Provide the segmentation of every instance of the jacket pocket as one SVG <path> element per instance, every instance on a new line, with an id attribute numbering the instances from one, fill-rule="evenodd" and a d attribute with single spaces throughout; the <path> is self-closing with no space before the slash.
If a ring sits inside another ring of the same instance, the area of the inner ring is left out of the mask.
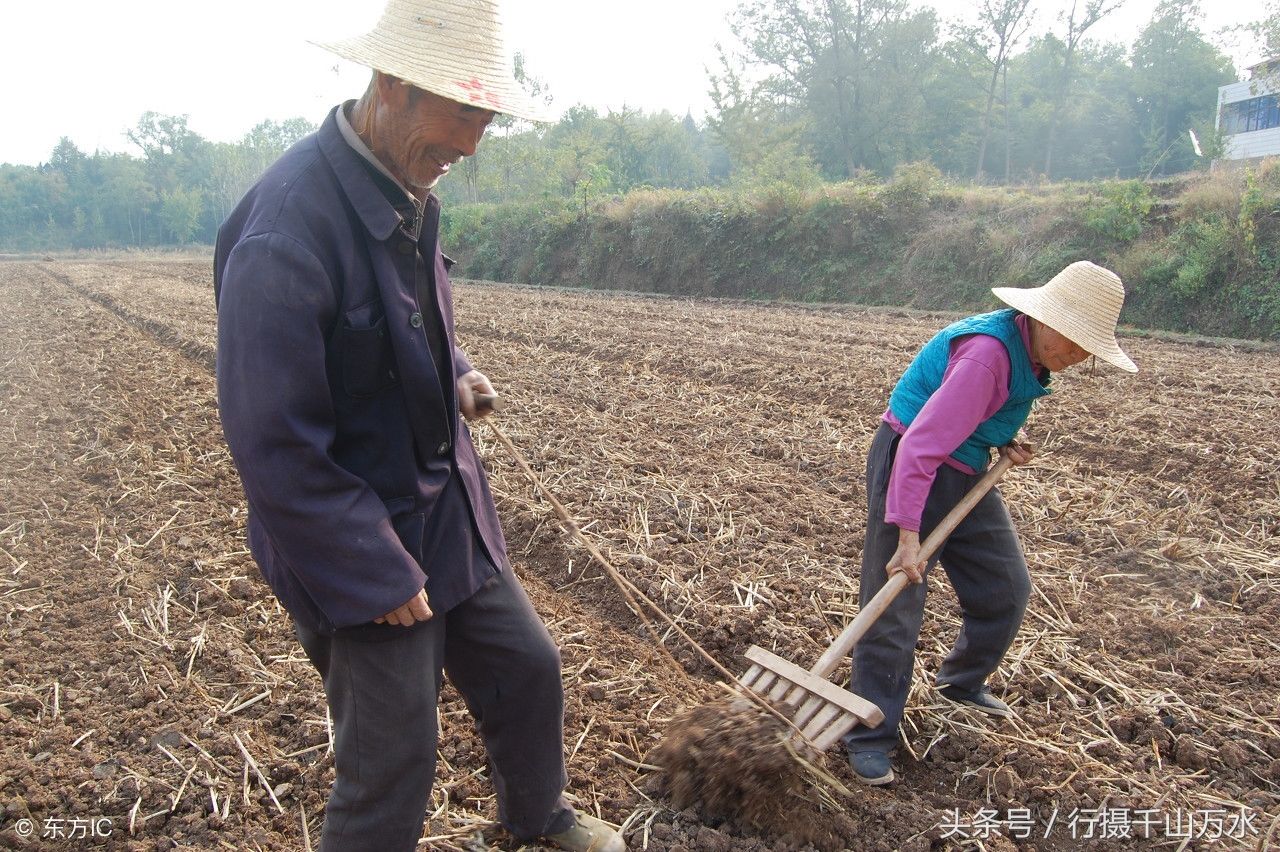
<path id="1" fill-rule="evenodd" d="M 341 333 L 342 360 L 341 364 L 343 387 L 348 395 L 359 398 L 372 397 L 399 383 L 399 377 L 385 316 L 380 313 L 375 317 L 367 319 L 358 315 L 364 313 L 360 308 L 346 314 Z"/>

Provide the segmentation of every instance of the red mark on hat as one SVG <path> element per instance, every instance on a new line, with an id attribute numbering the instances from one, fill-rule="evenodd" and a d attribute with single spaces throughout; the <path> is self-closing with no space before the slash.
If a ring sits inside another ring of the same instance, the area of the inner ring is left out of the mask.
<path id="1" fill-rule="evenodd" d="M 484 86 L 478 79 L 473 77 L 469 82 L 455 81 L 457 85 L 468 92 L 469 100 L 475 104 L 487 104 L 490 108 L 500 111 L 503 107 L 500 96 L 486 90 Z"/>

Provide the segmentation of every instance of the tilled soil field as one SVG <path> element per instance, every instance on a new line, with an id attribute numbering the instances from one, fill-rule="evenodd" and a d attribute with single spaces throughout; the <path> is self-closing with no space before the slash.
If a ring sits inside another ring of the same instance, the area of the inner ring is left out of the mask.
<path id="1" fill-rule="evenodd" d="M 720 694 L 714 671 L 664 628 L 665 652 L 582 548 L 570 540 L 486 426 L 476 427 L 518 572 L 562 649 L 567 696 L 566 749 L 576 804 L 624 826 L 633 850 L 1263 848 L 1280 842 L 1280 359 L 1275 351 L 1129 338 L 1125 345 L 1144 370 L 1137 377 L 1086 365 L 1063 374 L 1028 424 L 1040 456 L 1000 486 L 1024 540 L 1036 587 L 1025 625 L 994 684 L 1019 715 L 1000 724 L 937 700 L 929 684 L 958 627 L 954 598 L 940 572 L 933 579 L 895 787 L 859 789 L 837 750 L 793 805 L 807 819 L 806 841 L 667 807 L 647 758 L 671 715 Z M 305 850 L 317 839 L 333 768 L 321 686 L 245 550 L 243 497 L 219 430 L 213 380 L 215 322 L 208 262 L 0 262 L 0 848 Z M 807 667 L 855 612 L 864 517 L 863 456 L 894 379 L 942 318 L 562 292 L 475 283 L 456 287 L 462 344 L 507 399 L 500 424 L 598 547 L 634 583 L 732 671 L 753 642 Z M 443 849 L 519 848 L 497 828 L 481 748 L 460 700 L 449 691 L 443 704 L 440 770 L 422 847 Z"/>

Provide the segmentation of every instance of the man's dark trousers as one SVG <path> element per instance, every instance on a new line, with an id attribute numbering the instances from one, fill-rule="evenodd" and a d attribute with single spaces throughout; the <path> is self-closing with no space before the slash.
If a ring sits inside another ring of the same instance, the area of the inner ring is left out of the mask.
<path id="1" fill-rule="evenodd" d="M 978 691 L 998 666 L 1021 625 L 1030 592 L 1030 577 L 1009 513 L 994 488 L 970 511 L 929 564 L 928 571 L 940 560 L 963 612 L 961 635 L 937 674 L 938 686 L 952 684 L 966 691 Z M 915 647 L 922 625 L 927 583 L 907 585 L 854 648 L 851 691 L 879 706 L 885 720 L 875 728 L 858 727 L 845 736 L 847 751 L 889 751 L 896 747 L 899 729 L 911 683 Z M 897 549 L 899 528 L 884 522 L 886 494 L 899 435 L 883 423 L 874 437 L 867 463 L 868 526 L 860 579 L 860 605 L 865 607 L 887 581 L 886 567 Z M 921 541 L 981 478 L 942 464 L 926 500 L 920 532 Z"/>
<path id="2" fill-rule="evenodd" d="M 559 651 L 510 569 L 495 574 L 471 597 L 448 612 L 412 626 L 368 625 L 325 636 L 296 625 L 300 640 L 323 679 L 334 726 L 336 778 L 326 811 L 320 852 L 396 852 L 412 850 L 421 835 L 436 766 L 438 694 L 443 670 L 461 693 L 484 739 L 499 805 L 499 819 L 515 836 L 525 839 L 570 829 L 575 815 L 561 796 L 567 781 L 563 756 L 563 697 Z"/>

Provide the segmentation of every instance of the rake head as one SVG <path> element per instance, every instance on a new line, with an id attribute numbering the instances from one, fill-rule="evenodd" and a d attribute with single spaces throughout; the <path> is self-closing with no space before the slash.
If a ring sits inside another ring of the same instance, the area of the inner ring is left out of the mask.
<path id="1" fill-rule="evenodd" d="M 791 705 L 796 709 L 791 720 L 807 742 L 821 754 L 857 724 L 878 725 L 884 718 L 881 710 L 874 704 L 754 644 L 744 654 L 751 664 L 748 670 L 739 680 L 740 684 L 754 692 L 775 702 Z"/>

